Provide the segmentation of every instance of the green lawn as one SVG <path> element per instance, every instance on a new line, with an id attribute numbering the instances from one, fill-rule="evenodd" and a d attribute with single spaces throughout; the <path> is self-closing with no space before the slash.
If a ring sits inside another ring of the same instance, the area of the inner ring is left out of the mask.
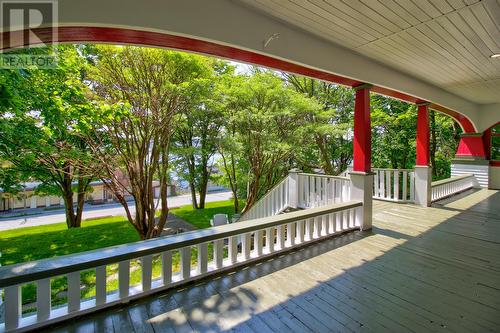
<path id="1" fill-rule="evenodd" d="M 193 210 L 191 205 L 182 206 L 178 208 L 172 209 L 171 212 L 176 215 L 200 229 L 206 228 L 210 227 L 210 219 L 216 214 L 222 213 L 223 214 L 228 214 L 229 220 L 233 214 L 234 216 L 233 200 L 229 200 L 225 201 L 222 201 L 206 203 L 205 209 L 201 210 Z M 244 202 L 240 200 L 240 209 L 244 207 Z"/>
<path id="2" fill-rule="evenodd" d="M 77 229 L 67 229 L 66 224 L 62 223 L 43 226 L 29 227 L 0 232 L 0 250 L 2 254 L 1 261 L 2 265 L 7 265 L 85 251 L 137 241 L 139 237 L 133 227 L 122 217 L 108 217 L 82 221 L 82 227 Z M 218 213 L 233 214 L 233 204 L 232 200 L 207 203 L 205 210 L 193 210 L 190 205 L 181 206 L 170 211 L 198 228 L 206 228 L 210 226 L 209 222 L 213 215 Z M 66 278 L 57 278 L 52 280 L 52 288 L 53 304 L 60 304 L 65 302 L 65 296 L 62 292 L 66 290 Z M 82 283 L 85 287 L 82 291 L 82 297 L 92 297 L 95 293 L 95 275 L 93 271 L 82 272 Z M 32 284 L 23 287 L 23 304 L 35 301 L 36 289 Z M 117 279 L 112 276 L 116 275 L 117 265 L 109 265 L 107 269 L 108 273 L 108 290 L 115 290 L 117 286 Z M 132 262 L 131 284 L 139 283 L 141 274 L 139 262 Z M 159 276 L 161 270 L 159 258 L 154 258 L 153 269 L 153 276 Z M 177 271 L 179 267 L 179 253 L 175 252 L 173 256 L 173 272 Z M 192 250 L 192 262 L 196 261 L 196 249 Z"/>

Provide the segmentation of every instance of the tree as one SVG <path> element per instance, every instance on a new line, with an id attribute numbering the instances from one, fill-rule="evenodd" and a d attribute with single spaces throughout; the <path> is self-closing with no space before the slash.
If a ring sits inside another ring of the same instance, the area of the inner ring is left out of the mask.
<path id="1" fill-rule="evenodd" d="M 371 95 L 372 111 L 372 148 L 373 152 L 372 156 L 373 166 L 382 168 L 386 167 L 396 169 L 412 168 L 415 163 L 416 122 L 417 118 L 417 112 L 415 106 L 401 101 L 379 95 Z"/>
<path id="2" fill-rule="evenodd" d="M 286 73 L 282 73 L 286 82 L 298 92 L 310 98 L 312 103 L 317 103 L 317 107 L 311 106 L 305 116 L 301 130 L 303 139 L 301 153 L 295 155 L 304 169 L 322 169 L 326 174 L 337 175 L 344 171 L 352 160 L 352 143 L 349 136 L 352 123 L 354 100 L 352 89 L 330 83 Z"/>
<path id="3" fill-rule="evenodd" d="M 300 133 L 296 130 L 303 119 L 303 114 L 309 111 L 312 102 L 307 98 L 286 87 L 280 77 L 268 71 L 258 71 L 252 75 L 236 80 L 229 91 L 232 95 L 227 104 L 225 118 L 227 122 L 226 131 L 235 134 L 236 144 L 231 144 L 227 142 L 220 146 L 224 149 L 229 147 L 237 148 L 239 175 L 248 181 L 247 190 L 246 204 L 242 211 L 248 210 L 257 200 L 287 174 L 294 151 L 300 141 Z M 225 159 L 225 165 L 230 169 L 237 163 L 233 160 L 230 164 Z M 232 179 L 235 172 L 230 172 Z"/>
<path id="4" fill-rule="evenodd" d="M 104 173 L 102 179 L 112 191 L 124 208 L 128 219 L 143 240 L 158 236 L 162 231 L 168 217 L 167 193 L 169 162 L 169 150 L 173 131 L 174 115 L 189 111 L 197 100 L 197 93 L 204 85 L 207 68 L 200 56 L 184 54 L 177 52 L 149 48 L 100 46 L 98 49 L 96 66 L 90 77 L 92 88 L 105 104 L 90 120 L 98 139 L 89 141 Z M 154 185 L 157 178 L 160 188 L 159 215 L 157 218 L 157 207 L 154 196 Z M 135 214 L 132 213 L 126 200 L 127 195 L 131 195 L 135 203 Z"/>
<path id="5" fill-rule="evenodd" d="M 227 73 L 232 71 L 225 62 L 205 57 L 202 65 L 207 66 L 206 75 L 202 86 L 200 78 L 200 87 L 196 96 L 192 96 L 192 107 L 176 117 L 175 129 L 173 139 L 173 153 L 178 156 L 176 160 L 176 171 L 188 181 L 191 193 L 193 209 L 204 209 L 208 185 L 214 164 L 213 158 L 217 151 L 217 141 L 222 125 L 222 118 L 219 106 L 219 91 L 218 79 Z M 199 203 L 195 193 L 199 192 Z"/>
<path id="6" fill-rule="evenodd" d="M 17 181 L 33 179 L 43 182 L 38 191 L 63 196 L 66 214 L 66 221 L 68 228 L 79 227 L 81 223 L 85 194 L 93 177 L 91 172 L 93 163 L 88 145 L 81 138 L 82 116 L 94 108 L 87 98 L 87 87 L 81 82 L 87 68 L 87 63 L 74 46 L 60 46 L 59 51 L 59 62 L 54 70 L 31 68 L 24 70 L 3 70 L 2 77 L 11 76 L 9 92 L 4 87 L 0 90 L 3 98 L 2 107 L 2 121 L 0 127 L 0 159 L 8 161 L 8 173 L 11 180 L 15 172 Z M 73 204 L 74 191 L 77 196 L 76 212 Z M 49 52 L 48 48 L 29 52 Z M 11 186 L 7 190 L 16 191 L 15 186 Z"/>

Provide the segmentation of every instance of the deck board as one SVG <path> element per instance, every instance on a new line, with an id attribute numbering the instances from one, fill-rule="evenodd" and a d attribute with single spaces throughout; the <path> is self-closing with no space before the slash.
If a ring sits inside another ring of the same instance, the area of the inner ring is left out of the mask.
<path id="1" fill-rule="evenodd" d="M 459 197 L 447 199 L 428 208 L 408 204 L 374 201 L 374 229 L 370 232 L 356 232 L 319 242 L 223 276 L 207 279 L 197 284 L 155 295 L 126 305 L 92 314 L 51 327 L 46 331 L 69 332 L 215 332 L 221 331 L 242 332 L 420 332 L 428 331 L 475 332 L 496 332 L 500 326 L 500 191 L 481 190 L 463 194 Z"/>

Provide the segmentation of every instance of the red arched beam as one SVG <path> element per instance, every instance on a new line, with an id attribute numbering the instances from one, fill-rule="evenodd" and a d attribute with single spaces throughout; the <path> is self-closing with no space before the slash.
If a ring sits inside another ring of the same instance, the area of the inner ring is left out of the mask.
<path id="1" fill-rule="evenodd" d="M 52 28 L 40 28 L 32 30 L 43 43 L 61 42 L 84 42 L 129 44 L 162 47 L 194 52 L 250 63 L 305 76 L 353 87 L 365 83 L 353 79 L 317 70 L 272 57 L 253 52 L 211 42 L 185 37 L 153 32 L 120 28 L 94 27 L 59 27 L 57 33 L 57 40 L 53 40 Z M 476 132 L 469 119 L 457 112 L 436 104 L 429 104 L 431 108 L 455 118 L 461 125 L 466 133 Z M 24 44 L 23 31 L 2 33 L 2 51 L 11 48 L 30 46 Z M 415 97 L 390 89 L 373 85 L 371 91 L 412 103 L 417 103 L 421 101 Z M 4 45 L 10 46 L 6 49 Z"/>

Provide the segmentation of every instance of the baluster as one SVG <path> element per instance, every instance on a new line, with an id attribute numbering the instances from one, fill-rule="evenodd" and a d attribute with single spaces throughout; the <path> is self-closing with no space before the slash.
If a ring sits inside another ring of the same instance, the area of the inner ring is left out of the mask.
<path id="1" fill-rule="evenodd" d="M 304 207 L 305 205 L 304 194 L 304 190 L 303 181 L 304 183 L 303 177 L 302 175 L 298 175 L 297 179 L 298 185 L 298 206 L 300 207 Z M 289 177 L 287 181 L 288 182 L 287 189 L 287 194 L 286 198 L 288 199 L 290 195 L 289 188 L 290 186 L 289 181 Z M 288 205 L 288 200 L 287 203 Z"/>
<path id="2" fill-rule="evenodd" d="M 403 201 L 407 201 L 408 200 L 407 191 L 407 182 L 408 172 L 407 171 L 403 171 L 402 178 L 403 191 L 402 195 L 402 199 Z"/>
<path id="3" fill-rule="evenodd" d="M 280 225 L 276 227 L 277 233 L 277 243 L 276 243 L 278 251 L 279 250 L 281 250 L 285 248 L 285 225 Z"/>
<path id="4" fill-rule="evenodd" d="M 323 206 L 328 204 L 327 184 L 327 179 L 328 178 L 324 177 L 322 179 L 321 177 L 322 183 L 322 204 Z"/>
<path id="5" fill-rule="evenodd" d="M 397 202 L 399 199 L 399 171 L 397 170 L 395 171 L 394 172 L 394 198 Z"/>
<path id="6" fill-rule="evenodd" d="M 215 240 L 213 243 L 214 257 L 214 261 L 215 269 L 219 269 L 222 268 L 223 264 L 223 247 L 224 243 L 222 239 L 218 239 L 220 240 Z"/>
<path id="7" fill-rule="evenodd" d="M 355 223 L 354 223 L 356 227 L 360 227 L 362 223 L 361 219 L 362 217 L 362 207 L 356 207 L 354 211 L 355 217 L 354 215 L 355 221 Z"/>
<path id="8" fill-rule="evenodd" d="M 238 246 L 238 236 L 230 236 L 228 240 L 228 255 L 230 264 L 234 265 L 237 261 L 238 249 L 237 244 Z"/>
<path id="9" fill-rule="evenodd" d="M 105 265 L 96 267 L 96 288 L 96 305 L 101 305 L 106 303 L 106 293 L 107 295 L 106 286 L 106 266 Z"/>
<path id="10" fill-rule="evenodd" d="M 197 245 L 197 270 L 198 274 L 203 274 L 207 272 L 208 268 L 208 243 L 202 243 Z"/>
<path id="11" fill-rule="evenodd" d="M 325 236 L 329 234 L 329 216 L 328 214 L 320 217 L 322 222 L 321 227 L 321 236 Z"/>
<path id="12" fill-rule="evenodd" d="M 346 210 L 344 210 L 343 213 L 344 216 L 343 217 L 344 226 L 343 224 L 343 230 L 345 230 L 349 228 L 349 212 Z"/>
<path id="13" fill-rule="evenodd" d="M 80 271 L 77 272 L 72 272 L 67 274 L 68 291 L 67 292 L 68 302 L 67 300 L 68 306 L 68 312 L 72 312 L 80 310 Z"/>
<path id="14" fill-rule="evenodd" d="M 304 179 L 304 185 L 305 203 L 305 207 L 310 207 L 311 205 L 310 195 L 309 182 L 310 177 L 309 176 L 305 176 Z"/>
<path id="15" fill-rule="evenodd" d="M 124 298 L 128 297 L 129 293 L 130 285 L 130 260 L 127 260 L 119 262 L 118 272 L 119 288 L 119 298 Z"/>
<path id="16" fill-rule="evenodd" d="M 331 234 L 336 233 L 337 229 L 336 228 L 336 213 L 333 213 L 329 214 L 329 233 Z"/>
<path id="17" fill-rule="evenodd" d="M 162 275 L 163 283 L 165 286 L 169 285 L 172 281 L 172 252 L 170 251 L 166 251 L 162 253 Z"/>
<path id="18" fill-rule="evenodd" d="M 182 279 L 187 279 L 190 277 L 191 267 L 191 246 L 186 246 L 188 247 L 184 247 L 179 250 L 180 254 L 180 270 Z"/>
<path id="19" fill-rule="evenodd" d="M 151 289 L 152 281 L 152 255 L 148 255 L 141 258 L 142 268 L 141 274 L 142 276 L 142 289 L 143 291 L 147 291 Z"/>
<path id="20" fill-rule="evenodd" d="M 391 188 L 392 190 L 391 183 L 391 174 L 390 170 L 386 170 L 388 171 L 385 171 L 386 190 L 385 194 L 385 198 L 387 199 L 391 199 Z"/>
<path id="21" fill-rule="evenodd" d="M 335 213 L 336 218 L 335 221 L 336 226 L 335 229 L 338 232 L 343 230 L 342 227 L 342 212 L 339 212 Z"/>
<path id="22" fill-rule="evenodd" d="M 315 207 L 315 192 L 314 187 L 315 189 L 315 177 L 310 177 L 309 187 L 309 191 L 310 207 Z"/>
<path id="23" fill-rule="evenodd" d="M 249 233 L 245 233 L 242 238 L 242 252 L 244 260 L 248 260 L 250 258 L 251 242 L 251 234 Z"/>
<path id="24" fill-rule="evenodd" d="M 350 209 L 348 210 L 349 214 L 349 227 L 352 228 L 354 227 L 356 223 L 355 220 L 355 213 L 354 209 Z"/>
<path id="25" fill-rule="evenodd" d="M 268 253 L 273 253 L 274 251 L 274 244 L 275 240 L 274 239 L 275 237 L 274 232 L 274 228 L 272 227 L 266 229 L 266 249 Z"/>
<path id="26" fill-rule="evenodd" d="M 410 172 L 410 201 L 414 202 L 414 195 L 415 191 L 414 188 L 415 184 L 414 175 L 414 171 Z"/>
<path id="27" fill-rule="evenodd" d="M 321 222 L 320 218 L 322 218 L 318 216 L 313 218 L 314 222 L 314 231 L 313 236 L 315 239 L 320 237 L 321 235 Z"/>
<path id="28" fill-rule="evenodd" d="M 263 248 L 263 241 L 262 243 L 263 234 L 262 230 L 258 230 L 254 232 L 254 251 L 255 257 L 260 257 L 262 256 Z"/>
<path id="29" fill-rule="evenodd" d="M 305 241 L 311 241 L 313 238 L 313 218 L 311 218 L 305 220 Z"/>
<path id="30" fill-rule="evenodd" d="M 375 170 L 374 179 L 374 187 L 373 185 L 374 192 L 373 196 L 377 198 L 379 197 L 379 176 L 378 178 L 379 171 L 377 170 Z"/>
<path id="31" fill-rule="evenodd" d="M 47 320 L 49 318 L 51 309 L 51 289 L 50 278 L 46 278 L 37 281 L 37 294 L 36 298 L 37 316 L 37 321 L 39 322 Z"/>
<path id="32" fill-rule="evenodd" d="M 287 243 L 289 247 L 293 247 L 295 245 L 296 239 L 296 227 L 295 223 L 288 223 L 287 226 Z"/>
<path id="33" fill-rule="evenodd" d="M 5 310 L 5 327 L 6 331 L 12 330 L 19 327 L 19 320 L 22 314 L 22 309 L 21 286 L 19 285 L 9 286 L 4 288 L 4 296 L 5 300 L 4 304 Z"/>
<path id="34" fill-rule="evenodd" d="M 379 189 L 380 196 L 381 198 L 385 198 L 385 179 L 385 172 L 384 170 L 380 170 L 380 191 Z"/>
<path id="35" fill-rule="evenodd" d="M 336 203 L 341 202 L 343 198 L 342 197 L 342 190 L 343 190 L 341 182 L 334 182 L 334 203 Z"/>
<path id="36" fill-rule="evenodd" d="M 298 244 L 302 244 L 304 241 L 304 220 L 301 220 L 296 222 L 297 229 L 296 242 Z"/>

